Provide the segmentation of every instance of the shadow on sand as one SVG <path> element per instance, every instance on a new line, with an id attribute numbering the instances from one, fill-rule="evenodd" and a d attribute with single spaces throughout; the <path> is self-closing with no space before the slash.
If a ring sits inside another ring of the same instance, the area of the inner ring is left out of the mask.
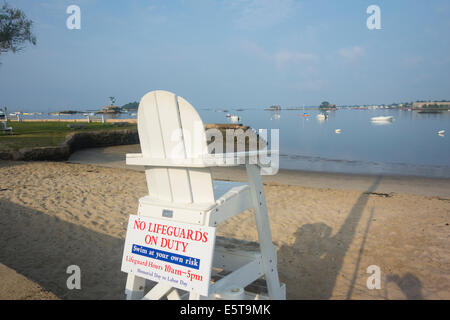
<path id="1" fill-rule="evenodd" d="M 405 296 L 406 300 L 423 300 L 424 298 L 422 292 L 422 284 L 420 280 L 414 275 L 410 273 L 406 273 L 402 278 L 398 275 L 388 275 L 386 278 L 386 285 L 390 282 L 394 283 L 398 286 Z"/>
<path id="2" fill-rule="evenodd" d="M 120 272 L 124 240 L 112 237 L 60 219 L 47 215 L 42 212 L 25 207 L 0 199 L 0 262 L 38 284 L 44 289 L 63 299 L 123 299 L 126 279 L 126 273 Z M 69 276 L 66 272 L 69 265 L 78 265 L 81 270 L 81 290 L 68 290 L 66 283 Z"/>
<path id="3" fill-rule="evenodd" d="M 287 299 L 327 299 L 331 298 L 336 282 L 337 277 L 342 267 L 344 258 L 354 238 L 357 226 L 360 221 L 371 192 L 376 190 L 382 178 L 379 175 L 376 180 L 366 192 L 361 193 L 357 201 L 349 213 L 343 224 L 334 236 L 331 236 L 333 229 L 324 223 L 305 224 L 299 228 L 295 234 L 296 238 L 295 243 L 290 246 L 282 246 L 278 252 L 278 261 L 280 276 L 281 280 L 287 284 Z M 282 269 L 286 264 L 292 267 L 296 270 L 293 275 Z M 354 286 L 354 280 L 351 285 Z"/>

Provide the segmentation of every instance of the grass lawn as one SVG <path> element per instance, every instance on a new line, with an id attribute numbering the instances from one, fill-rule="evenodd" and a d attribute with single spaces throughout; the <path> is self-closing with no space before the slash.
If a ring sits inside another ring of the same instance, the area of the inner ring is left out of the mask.
<path id="1" fill-rule="evenodd" d="M 24 148 L 51 146 L 56 146 L 65 141 L 66 135 L 72 132 L 86 132 L 91 131 L 114 130 L 127 129 L 136 128 L 136 124 L 130 124 L 118 127 L 111 123 L 85 123 L 63 122 L 43 122 L 8 122 L 7 127 L 13 127 L 13 134 L 11 135 L 7 133 L 0 133 L 0 151 L 15 151 Z M 67 127 L 70 124 L 76 124 L 85 125 L 84 128 L 75 129 Z"/>

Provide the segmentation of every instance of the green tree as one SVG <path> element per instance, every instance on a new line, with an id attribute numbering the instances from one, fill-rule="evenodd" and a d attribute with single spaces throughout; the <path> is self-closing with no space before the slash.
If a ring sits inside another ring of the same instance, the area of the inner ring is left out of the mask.
<path id="1" fill-rule="evenodd" d="M 328 108 L 330 106 L 329 102 L 325 101 L 321 103 L 320 108 Z"/>
<path id="2" fill-rule="evenodd" d="M 36 43 L 36 38 L 32 31 L 33 21 L 28 19 L 23 11 L 19 9 L 12 8 L 5 2 L 0 9 L 0 54 L 6 52 L 11 51 L 14 53 L 23 50 L 25 42 L 29 42 L 35 45 Z"/>
<path id="3" fill-rule="evenodd" d="M 133 109 L 137 110 L 139 105 L 139 103 L 135 101 L 136 102 L 131 102 L 126 104 L 121 107 L 121 109 L 131 109 L 129 110 Z"/>
<path id="4" fill-rule="evenodd" d="M 109 98 L 111 105 L 112 107 L 116 101 L 115 97 L 111 97 L 113 96 L 109 97 Z"/>

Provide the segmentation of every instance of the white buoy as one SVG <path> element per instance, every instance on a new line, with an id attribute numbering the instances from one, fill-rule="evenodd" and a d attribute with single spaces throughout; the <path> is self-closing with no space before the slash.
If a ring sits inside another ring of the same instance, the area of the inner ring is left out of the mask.
<path id="1" fill-rule="evenodd" d="M 275 114 L 269 119 L 272 120 L 276 120 L 280 119 L 280 114 Z"/>

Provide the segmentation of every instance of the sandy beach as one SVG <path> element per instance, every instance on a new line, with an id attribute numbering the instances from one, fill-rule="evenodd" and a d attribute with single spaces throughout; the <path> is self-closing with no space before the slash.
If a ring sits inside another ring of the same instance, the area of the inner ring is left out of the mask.
<path id="1" fill-rule="evenodd" d="M 280 279 L 287 284 L 287 299 L 450 299 L 450 263 L 449 227 L 450 197 L 389 192 L 384 194 L 379 189 L 384 177 L 372 177 L 366 190 L 350 190 L 272 183 L 266 183 L 265 188 L 274 242 L 277 247 Z M 124 299 L 125 274 L 119 271 L 128 216 L 137 212 L 138 198 L 146 194 L 145 176 L 142 171 L 85 164 L 49 162 L 11 162 L 1 161 L 0 166 L 0 241 L 2 245 L 0 252 L 0 299 Z M 219 226 L 217 234 L 241 239 L 256 240 L 252 211 L 248 211 Z M 82 290 L 68 290 L 66 268 L 72 264 L 80 266 L 82 277 Z M 369 275 L 365 270 L 372 265 L 380 266 L 382 282 L 380 290 L 369 290 L 365 284 Z"/>

